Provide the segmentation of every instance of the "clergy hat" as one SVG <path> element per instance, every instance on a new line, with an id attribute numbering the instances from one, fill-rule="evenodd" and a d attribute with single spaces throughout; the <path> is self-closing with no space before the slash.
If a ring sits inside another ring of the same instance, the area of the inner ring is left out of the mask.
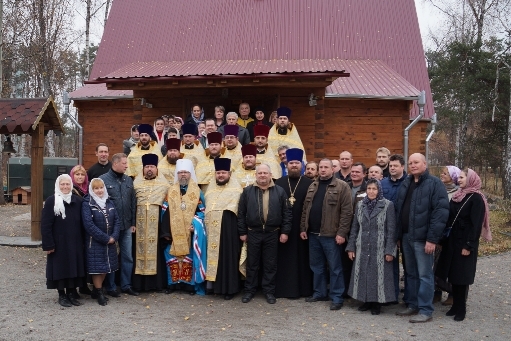
<path id="1" fill-rule="evenodd" d="M 147 124 L 140 124 L 138 127 L 139 134 L 143 134 L 143 133 L 147 134 L 151 134 L 153 131 L 153 127 L 151 125 Z"/>
<path id="2" fill-rule="evenodd" d="M 254 132 L 254 137 L 259 136 L 264 136 L 267 138 L 269 134 L 270 128 L 269 126 L 265 125 L 255 125 L 253 126 Z"/>
<path id="3" fill-rule="evenodd" d="M 190 173 L 191 175 L 191 179 L 195 182 L 197 182 L 197 180 L 193 164 L 191 160 L 189 159 L 180 159 L 176 161 L 176 165 L 174 175 L 174 182 L 175 184 L 179 182 L 178 172 L 182 171 L 186 171 Z"/>
<path id="4" fill-rule="evenodd" d="M 264 110 L 265 111 L 263 107 L 259 106 L 254 109 L 254 113 L 255 113 L 259 111 L 263 112 L 264 114 Z"/>
<path id="5" fill-rule="evenodd" d="M 237 138 L 239 131 L 239 126 L 237 125 L 225 125 L 224 128 L 224 136 L 231 135 L 236 136 Z"/>
<path id="6" fill-rule="evenodd" d="M 285 117 L 290 118 L 291 114 L 291 109 L 287 107 L 279 107 L 277 110 L 277 117 L 283 116 L 287 116 Z"/>
<path id="7" fill-rule="evenodd" d="M 251 144 L 247 144 L 247 145 L 242 146 L 241 151 L 242 151 L 242 155 L 243 157 L 247 155 L 251 155 L 256 156 L 257 154 L 257 148 L 255 145 Z"/>
<path id="8" fill-rule="evenodd" d="M 221 144 L 222 142 L 222 134 L 218 132 L 212 132 L 207 134 L 208 144 L 215 143 Z"/>
<path id="9" fill-rule="evenodd" d="M 300 163 L 303 159 L 304 152 L 302 149 L 296 148 L 291 148 L 286 150 L 286 156 L 287 162 L 294 161 L 300 161 Z"/>
<path id="10" fill-rule="evenodd" d="M 194 136 L 198 135 L 198 129 L 196 125 L 194 124 L 186 123 L 188 124 L 183 124 L 181 128 L 182 130 L 183 135 L 188 135 L 186 134 L 194 135 Z"/>
<path id="11" fill-rule="evenodd" d="M 159 161 L 158 157 L 156 154 L 152 154 L 151 153 L 147 154 L 144 154 L 142 157 L 142 162 L 144 167 L 147 165 L 152 165 L 157 166 Z"/>
<path id="12" fill-rule="evenodd" d="M 166 140 L 166 146 L 167 150 L 175 149 L 180 150 L 181 144 L 181 140 L 176 138 L 170 138 Z"/>
<path id="13" fill-rule="evenodd" d="M 219 158 L 215 158 L 214 161 L 215 171 L 230 171 L 231 165 L 231 159 L 229 158 L 223 158 L 217 157 Z"/>

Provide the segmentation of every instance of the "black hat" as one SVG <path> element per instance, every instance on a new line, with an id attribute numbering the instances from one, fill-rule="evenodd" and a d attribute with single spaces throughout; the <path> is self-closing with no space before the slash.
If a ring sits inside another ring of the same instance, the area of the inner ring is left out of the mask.
<path id="1" fill-rule="evenodd" d="M 294 161 L 300 161 L 300 163 L 303 159 L 304 152 L 302 149 L 296 148 L 291 148 L 286 150 L 286 156 L 287 162 Z"/>
<path id="2" fill-rule="evenodd" d="M 291 113 L 291 109 L 287 107 L 279 107 L 277 110 L 277 117 L 283 116 L 287 116 L 285 117 L 290 118 Z"/>
<path id="3" fill-rule="evenodd" d="M 157 166 L 159 161 L 158 157 L 156 154 L 152 154 L 151 153 L 147 154 L 144 154 L 142 157 L 142 162 L 144 167 L 147 165 L 152 165 Z"/>
<path id="4" fill-rule="evenodd" d="M 194 136 L 198 135 L 198 129 L 196 125 L 194 124 L 186 123 L 188 124 L 183 124 L 181 128 L 182 130 L 183 135 L 188 135 L 186 134 L 194 135 Z"/>
<path id="5" fill-rule="evenodd" d="M 170 138 L 166 140 L 166 146 L 167 150 L 175 149 L 180 150 L 181 144 L 181 140 L 176 138 Z"/>
<path id="6" fill-rule="evenodd" d="M 139 134 L 144 134 L 142 133 L 148 134 L 150 135 L 153 131 L 153 127 L 151 125 L 147 124 L 140 124 L 138 127 Z"/>
<path id="7" fill-rule="evenodd" d="M 251 144 L 247 144 L 247 145 L 242 146 L 241 150 L 242 152 L 242 156 L 250 155 L 257 156 L 257 148 L 255 145 Z"/>
<path id="8" fill-rule="evenodd" d="M 215 158 L 214 161 L 215 171 L 230 171 L 231 167 L 231 159 L 227 158 Z"/>
<path id="9" fill-rule="evenodd" d="M 210 144 L 213 143 L 217 143 L 221 144 L 222 142 L 222 134 L 218 132 L 212 132 L 207 134 L 208 143 Z"/>
<path id="10" fill-rule="evenodd" d="M 237 138 L 239 131 L 239 126 L 237 125 L 225 125 L 224 128 L 224 136 L 231 135 L 236 136 Z"/>

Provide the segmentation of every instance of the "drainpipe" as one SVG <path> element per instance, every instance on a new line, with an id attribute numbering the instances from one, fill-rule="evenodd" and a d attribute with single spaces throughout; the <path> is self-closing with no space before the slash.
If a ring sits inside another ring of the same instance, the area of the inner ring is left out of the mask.
<path id="1" fill-rule="evenodd" d="M 419 114 L 404 130 L 404 157 L 405 163 L 408 163 L 408 142 L 409 132 L 412 127 L 423 118 L 424 114 L 424 108 L 426 100 L 425 96 L 425 92 L 424 90 L 419 94 L 418 98 Z"/>
<path id="2" fill-rule="evenodd" d="M 425 153 L 426 159 L 426 163 L 429 164 L 429 142 L 435 132 L 435 128 L 437 121 L 437 117 L 436 112 L 432 117 L 431 121 L 432 127 L 432 129 L 426 139 Z"/>
<path id="3" fill-rule="evenodd" d="M 69 112 L 69 107 L 71 100 L 70 102 L 69 96 L 67 92 L 64 92 L 63 96 L 64 112 L 78 128 L 79 130 L 79 158 L 78 163 L 79 165 L 83 165 L 83 128 L 78 122 Z"/>

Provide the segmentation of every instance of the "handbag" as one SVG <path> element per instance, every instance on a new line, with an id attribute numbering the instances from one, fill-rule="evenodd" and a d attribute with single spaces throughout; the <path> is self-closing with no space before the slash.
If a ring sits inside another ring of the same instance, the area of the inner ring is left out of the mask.
<path id="1" fill-rule="evenodd" d="M 449 237 L 453 226 L 457 219 L 459 214 L 463 208 L 464 206 L 469 200 L 473 194 L 473 192 L 464 203 L 458 211 L 455 218 L 452 223 L 451 226 L 449 226 L 444 229 L 442 237 L 440 241 L 440 244 L 444 244 L 447 240 Z"/>

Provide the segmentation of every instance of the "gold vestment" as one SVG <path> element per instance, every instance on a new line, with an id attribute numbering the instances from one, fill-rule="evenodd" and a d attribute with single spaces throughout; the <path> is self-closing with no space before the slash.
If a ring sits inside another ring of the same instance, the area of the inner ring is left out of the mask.
<path id="1" fill-rule="evenodd" d="M 159 162 L 163 157 L 160 148 L 155 141 L 150 141 L 149 144 L 150 147 L 149 150 L 142 150 L 140 142 L 133 146 L 130 153 L 127 158 L 128 164 L 128 168 L 125 174 L 132 177 L 136 177 L 143 174 L 143 170 L 142 157 L 143 155 L 152 153 L 157 155 Z"/>

